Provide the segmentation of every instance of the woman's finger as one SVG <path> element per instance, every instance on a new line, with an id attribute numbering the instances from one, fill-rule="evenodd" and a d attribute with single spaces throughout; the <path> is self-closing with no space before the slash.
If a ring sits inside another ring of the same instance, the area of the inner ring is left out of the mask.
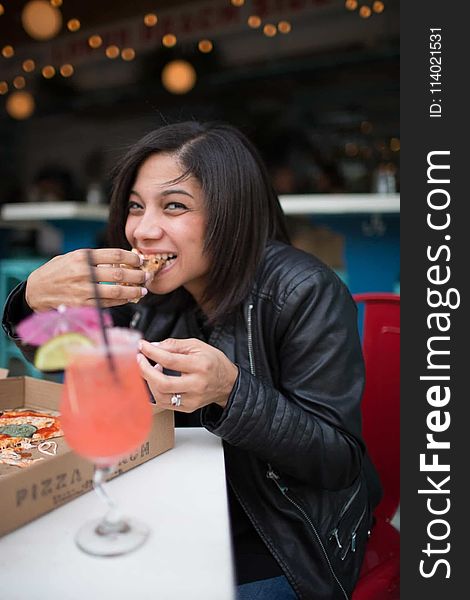
<path id="1" fill-rule="evenodd" d="M 141 371 L 143 377 L 147 382 L 157 406 L 167 409 L 182 412 L 193 412 L 198 406 L 197 404 L 193 406 L 194 402 L 191 398 L 191 392 L 185 391 L 187 386 L 185 380 L 187 376 L 177 377 L 169 377 L 162 374 L 160 365 L 156 365 L 152 367 L 146 358 L 140 353 L 137 358 Z M 179 394 L 180 402 L 179 406 L 172 402 L 172 398 Z M 171 389 L 166 387 L 165 382 L 162 386 L 162 380 L 164 383 L 166 379 L 171 380 Z"/>
<path id="2" fill-rule="evenodd" d="M 169 397 L 175 393 L 192 393 L 198 386 L 197 381 L 197 377 L 192 375 L 173 376 L 162 373 L 160 369 L 155 369 L 143 354 L 138 354 L 137 359 L 141 370 L 141 374 L 151 387 L 153 391 Z"/>
<path id="3" fill-rule="evenodd" d="M 102 282 L 122 284 L 143 285 L 151 278 L 151 274 L 145 272 L 140 269 L 133 269 L 110 265 L 100 265 L 101 266 L 95 267 L 95 277 L 96 281 Z"/>
<path id="4" fill-rule="evenodd" d="M 142 263 L 141 257 L 135 253 L 118 248 L 101 248 L 91 250 L 93 265 L 104 264 L 125 264 L 138 269 Z M 83 249 L 75 251 L 77 258 L 87 263 L 88 261 L 87 250 Z"/>
<path id="5" fill-rule="evenodd" d="M 150 343 L 144 340 L 141 340 L 141 352 L 147 357 L 166 368 L 183 373 L 193 373 L 196 367 L 194 357 L 190 355 L 174 353 L 160 348 L 160 344 Z"/>
<path id="6" fill-rule="evenodd" d="M 186 338 L 182 339 L 174 338 L 167 338 L 158 344 L 160 348 L 167 351 L 182 354 L 192 354 L 200 352 L 205 349 L 207 349 L 207 344 L 198 339 L 194 338 Z"/>
<path id="7" fill-rule="evenodd" d="M 134 286 L 98 284 L 98 288 L 100 299 L 104 301 L 118 301 L 117 304 L 122 304 L 131 301 L 139 300 L 149 292 L 145 287 Z M 90 285 L 89 292 L 89 298 L 94 298 L 95 294 L 95 290 L 91 283 Z"/>
<path id="8" fill-rule="evenodd" d="M 134 300 L 117 299 L 119 300 L 102 299 L 100 303 L 101 303 L 102 308 L 106 308 L 106 309 L 110 308 L 124 305 L 130 302 L 137 303 L 141 298 L 141 297 Z M 80 304 L 80 306 L 91 306 L 96 307 L 96 298 L 90 298 Z"/>

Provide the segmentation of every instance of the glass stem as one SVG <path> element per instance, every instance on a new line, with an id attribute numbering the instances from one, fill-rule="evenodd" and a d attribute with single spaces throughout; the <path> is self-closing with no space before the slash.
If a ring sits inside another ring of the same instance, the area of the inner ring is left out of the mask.
<path id="1" fill-rule="evenodd" d="M 93 479 L 93 487 L 102 502 L 107 506 L 108 510 L 101 521 L 96 528 L 96 532 L 100 535 L 109 535 L 115 533 L 124 533 L 129 530 L 129 527 L 122 517 L 114 501 L 110 498 L 104 485 L 106 479 L 113 471 L 116 466 L 101 466 L 95 465 Z"/>

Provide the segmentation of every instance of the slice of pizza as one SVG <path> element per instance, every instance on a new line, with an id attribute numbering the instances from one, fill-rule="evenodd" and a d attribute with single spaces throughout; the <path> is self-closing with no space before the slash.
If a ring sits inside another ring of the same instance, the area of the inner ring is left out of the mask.
<path id="1" fill-rule="evenodd" d="M 163 256 L 151 254 L 141 254 L 137 249 L 133 248 L 132 252 L 136 254 L 142 258 L 142 265 L 140 269 L 146 272 L 151 273 L 154 275 L 164 266 L 168 259 L 168 255 Z M 141 297 L 137 297 L 137 298 L 129 300 L 129 302 L 138 303 L 141 299 Z M 120 266 L 124 268 L 131 268 L 126 265 L 122 264 Z M 126 285 L 133 285 L 131 284 L 123 284 Z"/>
<path id="2" fill-rule="evenodd" d="M 29 410 L 7 410 L 0 414 L 0 451 L 9 448 L 13 448 L 19 446 L 25 440 L 29 440 L 35 442 L 40 442 L 48 439 L 62 436 L 63 434 L 60 423 L 59 417 L 45 413 Z"/>
<path id="3" fill-rule="evenodd" d="M 11 466 L 22 468 L 25 468 L 37 462 L 43 461 L 45 459 L 43 457 L 35 458 L 30 458 L 31 452 L 26 454 L 22 452 L 18 452 L 12 448 L 0 450 L 0 464 L 5 464 Z"/>
<path id="4" fill-rule="evenodd" d="M 143 271 L 155 274 L 162 268 L 168 259 L 167 255 L 164 256 L 152 254 L 144 254 L 140 253 L 137 249 L 133 248 L 132 252 L 136 254 L 142 258 L 142 266 L 140 267 Z"/>

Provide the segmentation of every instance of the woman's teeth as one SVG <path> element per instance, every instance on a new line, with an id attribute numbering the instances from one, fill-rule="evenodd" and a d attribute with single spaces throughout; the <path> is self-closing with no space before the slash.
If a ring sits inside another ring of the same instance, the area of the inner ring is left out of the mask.
<path id="1" fill-rule="evenodd" d="M 167 266 L 173 262 L 177 257 L 178 256 L 174 254 L 170 254 L 165 253 L 161 254 L 154 254 L 157 259 L 165 262 L 165 266 Z"/>

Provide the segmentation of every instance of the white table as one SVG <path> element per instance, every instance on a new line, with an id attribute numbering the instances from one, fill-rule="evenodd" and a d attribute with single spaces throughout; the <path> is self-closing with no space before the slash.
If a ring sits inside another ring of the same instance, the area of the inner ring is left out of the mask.
<path id="1" fill-rule="evenodd" d="M 102 516 L 104 508 L 95 493 L 88 493 L 0 539 L 0 597 L 6 600 L 109 600 L 131 600 L 234 600 L 234 589 L 223 453 L 220 439 L 201 428 L 176 429 L 176 443 L 173 449 L 122 475 L 107 484 L 110 493 L 125 514 L 138 517 L 151 527 L 152 533 L 145 545 L 127 556 L 110 558 L 92 558 L 76 548 L 73 538 L 79 526 L 87 519 Z"/>

